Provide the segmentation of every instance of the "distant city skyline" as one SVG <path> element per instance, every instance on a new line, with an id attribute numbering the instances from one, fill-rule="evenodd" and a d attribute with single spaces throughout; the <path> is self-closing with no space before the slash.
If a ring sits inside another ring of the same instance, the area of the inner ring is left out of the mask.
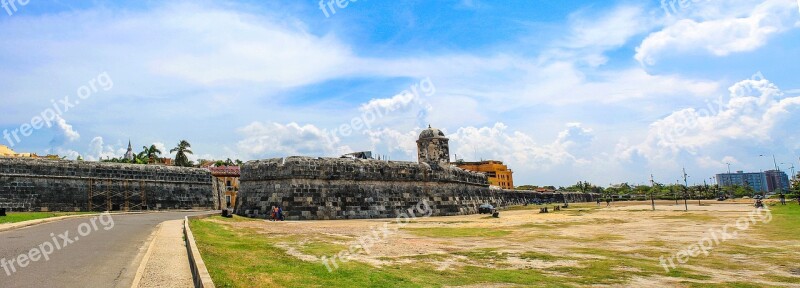
<path id="1" fill-rule="evenodd" d="M 130 138 L 133 148 L 154 145 L 166 153 L 179 140 L 189 140 L 197 158 L 250 160 L 289 156 L 334 156 L 365 150 L 394 160 L 415 161 L 417 135 L 430 124 L 450 137 L 450 154 L 468 161 L 499 160 L 514 171 L 514 184 L 569 186 L 581 180 L 602 186 L 622 182 L 648 184 L 651 173 L 659 183 L 683 182 L 682 168 L 686 167 L 690 185 L 728 169 L 748 171 L 774 170 L 772 160 L 757 156 L 775 154 L 780 170 L 790 172 L 789 165 L 800 166 L 800 141 L 795 123 L 800 123 L 800 87 L 795 73 L 800 64 L 800 9 L 796 0 L 691 1 L 690 5 L 660 1 L 501 1 L 464 0 L 442 1 L 345 1 L 348 6 L 326 5 L 322 10 L 319 1 L 168 1 L 72 1 L 40 0 L 0 11 L 0 85 L 3 104 L 0 108 L 0 142 L 18 152 L 59 155 L 90 160 L 124 156 Z"/>
<path id="2" fill-rule="evenodd" d="M 757 192 L 770 192 L 768 193 L 779 192 L 778 187 L 785 193 L 789 191 L 791 185 L 788 175 L 785 171 L 771 170 L 765 170 L 767 171 L 751 172 L 737 171 L 733 173 L 720 173 L 715 176 L 717 183 L 722 187 L 740 186 L 753 188 Z"/>

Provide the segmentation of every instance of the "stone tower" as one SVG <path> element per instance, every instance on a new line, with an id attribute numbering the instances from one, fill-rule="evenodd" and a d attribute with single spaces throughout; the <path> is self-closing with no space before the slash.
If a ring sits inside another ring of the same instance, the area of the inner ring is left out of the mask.
<path id="1" fill-rule="evenodd" d="M 444 133 L 438 129 L 433 128 L 429 127 L 421 132 L 417 141 L 418 153 L 418 161 L 421 163 L 427 163 L 432 166 L 445 166 L 450 163 L 449 144 L 449 139 L 445 137 Z"/>

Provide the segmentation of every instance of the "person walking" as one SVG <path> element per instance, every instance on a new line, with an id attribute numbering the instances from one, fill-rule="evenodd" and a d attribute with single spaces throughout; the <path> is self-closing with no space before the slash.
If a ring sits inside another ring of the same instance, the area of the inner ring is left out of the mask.
<path id="1" fill-rule="evenodd" d="M 280 207 L 278 207 L 278 209 L 277 213 L 279 221 L 284 221 L 284 217 L 282 208 Z"/>
<path id="2" fill-rule="evenodd" d="M 782 193 L 781 192 L 779 196 L 780 200 L 780 201 L 782 205 L 786 205 L 786 198 L 784 194 Z"/>
<path id="3" fill-rule="evenodd" d="M 606 197 L 606 201 L 607 205 L 606 207 L 610 207 L 611 199 L 609 196 L 607 199 Z"/>

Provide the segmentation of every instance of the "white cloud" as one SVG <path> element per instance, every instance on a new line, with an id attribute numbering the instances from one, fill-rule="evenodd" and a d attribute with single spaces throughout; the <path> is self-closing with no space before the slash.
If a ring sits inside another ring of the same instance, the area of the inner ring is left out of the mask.
<path id="1" fill-rule="evenodd" d="M 419 101 L 419 98 L 415 95 L 411 93 L 402 93 L 394 96 L 390 98 L 385 98 L 371 99 L 368 103 L 362 104 L 358 109 L 363 112 L 372 111 L 392 111 L 406 108 L 414 101 Z"/>
<path id="2" fill-rule="evenodd" d="M 294 122 L 286 124 L 254 122 L 246 126 L 238 129 L 238 132 L 245 138 L 238 142 L 238 149 L 244 153 L 255 158 L 264 157 L 307 156 L 337 156 L 351 152 L 349 147 L 339 145 L 340 140 L 326 131 L 310 124 L 301 126 Z"/>
<path id="3" fill-rule="evenodd" d="M 74 141 L 80 138 L 80 134 L 76 131 L 73 129 L 72 125 L 68 124 L 64 119 L 57 115 L 56 119 L 57 125 L 65 137 L 70 141 Z"/>
<path id="4" fill-rule="evenodd" d="M 371 149 L 374 153 L 379 154 L 387 155 L 391 157 L 396 157 L 402 155 L 403 159 L 390 158 L 392 159 L 399 160 L 417 161 L 417 150 L 416 141 L 419 135 L 419 130 L 413 130 L 406 133 L 400 132 L 387 127 L 379 130 L 368 130 L 364 132 L 369 138 L 371 145 Z"/>
<path id="5" fill-rule="evenodd" d="M 701 50 L 716 56 L 724 56 L 738 52 L 752 51 L 765 45 L 770 37 L 792 28 L 792 23 L 797 20 L 797 14 L 793 11 L 796 4 L 791 0 L 769 0 L 759 4 L 745 17 L 738 17 L 738 15 L 719 15 L 717 19 L 698 20 L 690 19 L 681 19 L 659 31 L 651 34 L 645 38 L 636 50 L 634 58 L 643 64 L 654 65 L 663 54 L 677 54 Z"/>
<path id="6" fill-rule="evenodd" d="M 597 17 L 591 18 L 579 12 L 570 16 L 570 30 L 568 35 L 561 45 L 568 48 L 583 48 L 592 47 L 605 49 L 619 47 L 626 43 L 632 37 L 647 31 L 654 25 L 653 21 L 648 18 L 641 7 L 633 6 L 620 6 Z"/>
<path id="7" fill-rule="evenodd" d="M 155 142 L 150 145 L 154 145 L 158 150 L 162 152 L 161 157 L 168 157 L 170 154 L 169 150 L 164 143 L 160 142 Z"/>
<path id="8" fill-rule="evenodd" d="M 581 123 L 567 123 L 567 129 L 559 133 L 556 143 L 558 143 L 568 148 L 571 147 L 585 147 L 593 141 L 594 137 L 592 129 L 582 127 Z"/>
<path id="9" fill-rule="evenodd" d="M 57 115 L 56 116 L 56 125 L 53 127 L 56 131 L 56 135 L 50 142 L 51 146 L 56 146 L 63 145 L 65 141 L 74 142 L 80 138 L 80 134 L 74 130 L 72 125 L 68 124 L 65 119 Z"/>
<path id="10" fill-rule="evenodd" d="M 537 167 L 547 168 L 549 166 L 571 162 L 582 163 L 588 161 L 577 157 L 572 154 L 588 146 L 593 138 L 590 129 L 582 128 L 579 123 L 572 123 L 567 125 L 567 129 L 561 132 L 556 140 L 549 144 L 538 144 L 532 136 L 518 131 L 508 132 L 508 126 L 499 122 L 490 127 L 461 127 L 453 134 L 449 136 L 451 140 L 452 153 L 459 154 L 459 158 L 469 159 L 474 158 L 499 160 L 511 165 L 519 167 L 536 163 Z"/>
<path id="11" fill-rule="evenodd" d="M 646 138 L 642 143 L 630 147 L 620 154 L 622 158 L 630 158 L 635 152 L 651 161 L 672 159 L 681 152 L 696 154 L 699 150 L 718 145 L 736 147 L 751 143 L 765 143 L 772 140 L 775 131 L 792 125 L 786 121 L 787 117 L 799 115 L 800 97 L 787 97 L 772 83 L 765 79 L 740 81 L 729 88 L 730 98 L 717 107 L 711 106 L 699 109 L 691 108 L 679 110 L 651 124 Z"/>
<path id="12" fill-rule="evenodd" d="M 89 145 L 88 151 L 84 155 L 85 160 L 92 161 L 98 161 L 102 159 L 115 158 L 122 158 L 127 150 L 127 146 L 125 147 L 115 148 L 115 145 L 105 145 L 103 138 L 99 136 L 92 139 Z"/>

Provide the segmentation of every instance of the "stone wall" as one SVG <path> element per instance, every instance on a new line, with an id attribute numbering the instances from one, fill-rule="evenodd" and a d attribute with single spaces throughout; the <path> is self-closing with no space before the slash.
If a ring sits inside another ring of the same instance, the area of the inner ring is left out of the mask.
<path id="1" fill-rule="evenodd" d="M 50 160 L 25 158 L 8 158 L 0 157 L 0 207 L 18 211 L 88 211 L 176 209 L 190 208 L 211 209 L 218 208 L 220 185 L 214 185 L 210 172 L 204 169 L 150 165 L 139 165 L 77 161 Z"/>
<path id="2" fill-rule="evenodd" d="M 540 193 L 489 189 L 485 175 L 453 167 L 433 168 L 424 163 L 332 158 L 290 157 L 247 162 L 242 168 L 236 214 L 252 217 L 267 218 L 272 206 L 281 206 L 290 220 L 345 219 L 386 218 L 395 217 L 402 211 L 415 206 L 422 201 L 427 201 L 433 210 L 433 215 L 442 216 L 473 214 L 481 204 L 488 203 L 498 207 L 521 204 L 538 199 L 563 202 L 565 196 L 569 202 L 592 201 L 594 196 L 589 194 Z"/>

